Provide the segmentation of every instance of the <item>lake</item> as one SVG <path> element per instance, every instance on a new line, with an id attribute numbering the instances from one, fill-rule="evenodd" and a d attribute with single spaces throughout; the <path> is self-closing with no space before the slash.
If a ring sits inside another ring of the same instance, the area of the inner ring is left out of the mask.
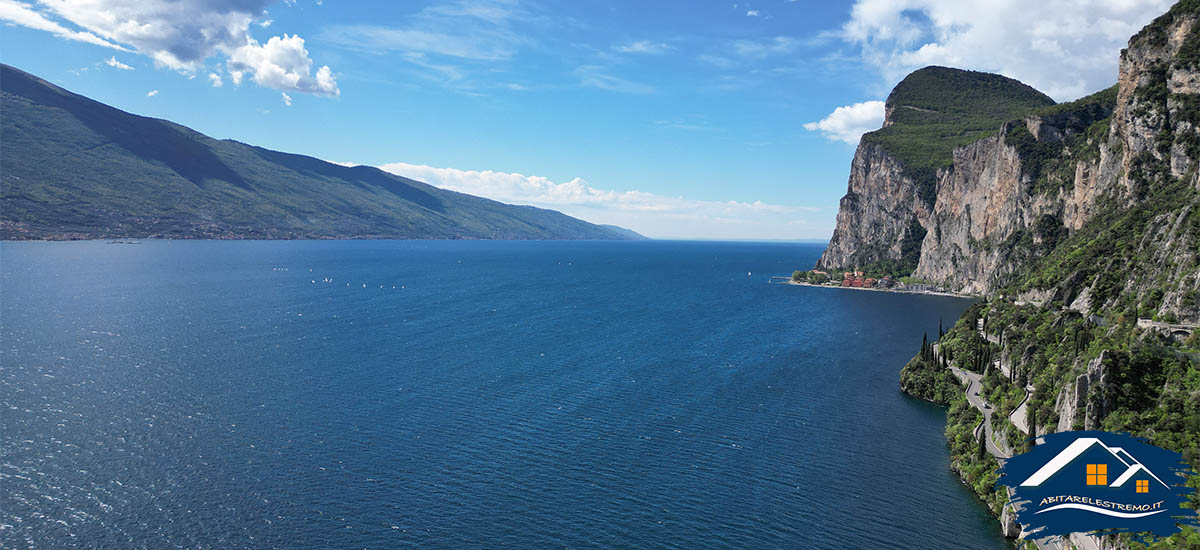
<path id="1" fill-rule="evenodd" d="M 136 245 L 84 242 L 0 243 L 0 547 L 421 548 L 1007 548 L 998 525 L 949 469 L 942 408 L 906 397 L 898 391 L 898 371 L 942 320 L 947 327 L 972 303 L 965 299 L 767 284 L 770 277 L 813 266 L 824 245 L 784 243 L 654 242 L 336 241 L 278 242 L 146 241 Z"/>

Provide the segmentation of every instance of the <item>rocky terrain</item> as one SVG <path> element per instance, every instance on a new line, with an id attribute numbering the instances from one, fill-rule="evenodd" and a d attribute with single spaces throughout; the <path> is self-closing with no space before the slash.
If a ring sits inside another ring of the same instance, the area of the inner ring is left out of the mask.
<path id="1" fill-rule="evenodd" d="M 884 127 L 863 137 L 855 156 L 832 242 L 817 265 L 824 269 L 860 268 L 871 274 L 909 277 L 982 297 L 939 341 L 937 355 L 924 350 L 900 372 L 903 392 L 948 406 L 947 435 L 954 469 L 1004 523 L 1006 535 L 1021 533 L 1007 512 L 1007 493 L 995 489 L 997 460 L 983 449 L 1006 443 L 1018 452 L 1035 436 L 1057 431 L 1089 429 L 1130 432 L 1179 453 L 1200 472 L 1200 214 L 1200 1 L 1183 1 L 1131 38 L 1121 57 L 1117 84 L 1067 104 L 1043 101 L 1010 79 L 942 68 L 925 68 L 904 79 L 888 99 Z M 1142 543 L 1129 537 L 1104 536 L 1103 544 L 1116 548 L 1200 548 L 1200 534 L 1190 528 L 1172 538 Z M 969 404 L 953 368 L 980 378 L 981 397 L 995 409 L 987 421 Z M 976 100 L 956 95 L 967 77 Z M 995 441 L 984 441 L 979 422 L 989 422 Z M 986 131 L 977 129 L 989 117 L 996 123 Z M 1186 484 L 1200 488 L 1200 476 L 1191 476 Z"/>
<path id="2" fill-rule="evenodd" d="M 935 282 L 962 292 L 992 295 L 1012 290 L 1042 302 L 1056 299 L 1085 311 L 1113 305 L 1128 293 L 1141 304 L 1161 291 L 1156 313 L 1194 322 L 1200 318 L 1200 213 L 1200 185 L 1195 164 L 1200 158 L 1200 72 L 1191 6 L 1182 4 L 1134 37 L 1121 57 L 1118 85 L 1071 103 L 1033 108 L 996 126 L 990 133 L 953 149 L 948 163 L 935 167 L 932 177 L 912 167 L 908 152 L 881 142 L 874 133 L 865 135 L 854 157 L 848 191 L 842 201 L 832 242 L 818 263 L 822 269 L 860 268 Z M 1112 265 L 1078 265 L 1047 255 L 1089 252 L 1084 236 L 1097 237 L 1117 212 L 1139 207 L 1150 219 L 1138 222 L 1137 241 L 1120 242 L 1123 258 L 1110 258 Z M 922 93 L 936 97 L 940 87 L 952 86 L 953 69 L 930 68 L 915 72 L 889 98 L 883 132 L 899 127 L 920 127 L 938 114 L 908 109 L 897 96 L 915 76 L 927 71 L 935 79 Z M 1118 291 L 1096 292 L 1107 283 L 1104 270 L 1120 270 L 1128 281 Z M 1040 273 L 1056 269 L 1077 268 L 1065 273 Z M 931 185 L 933 194 L 923 197 L 922 187 Z M 976 107 L 986 109 L 986 99 Z"/>

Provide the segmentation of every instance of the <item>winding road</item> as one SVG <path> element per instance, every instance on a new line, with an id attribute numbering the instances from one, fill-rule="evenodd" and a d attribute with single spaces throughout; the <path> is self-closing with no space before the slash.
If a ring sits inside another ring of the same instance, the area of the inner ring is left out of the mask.
<path id="1" fill-rule="evenodd" d="M 1004 459 L 1012 458 L 1013 453 L 1008 447 L 1008 442 L 1002 439 L 998 445 L 992 436 L 991 427 L 991 414 L 996 409 L 978 393 L 983 387 L 983 376 L 976 372 L 966 371 L 950 364 L 950 370 L 966 388 L 967 401 L 983 413 L 983 427 L 986 438 L 984 444 L 989 453 L 1003 464 Z M 1062 537 L 1048 537 L 1032 540 L 1039 550 L 1066 550 L 1070 548 L 1082 550 L 1100 550 L 1099 538 L 1080 533 L 1071 533 L 1069 547 Z M 1026 434 L 1030 434 L 1027 421 L 1026 406 L 1033 394 L 1033 384 L 1027 384 L 1025 388 L 1025 397 L 1008 418 L 1009 422 Z M 976 326 L 980 336 L 992 343 L 1000 344 L 1000 337 L 987 335 L 984 330 L 982 318 Z M 1011 376 L 1010 367 L 1004 367 L 1003 361 L 998 360 L 991 364 L 1002 371 L 1006 377 Z M 937 343 L 934 344 L 934 355 L 940 353 Z M 1008 495 L 1011 501 L 1014 493 L 1010 488 Z M 974 434 L 979 437 L 978 425 Z"/>
<path id="2" fill-rule="evenodd" d="M 998 443 L 994 438 L 991 422 L 994 407 L 980 395 L 983 375 L 958 368 L 950 364 L 949 368 L 965 387 L 965 394 L 969 403 L 983 413 L 984 419 L 975 430 L 975 436 L 979 437 L 980 427 L 984 430 L 986 450 L 1001 462 L 1013 455 L 1004 437 Z M 1070 536 L 1071 546 L 1067 545 L 1062 537 L 1055 536 L 1038 539 L 1031 539 L 1039 550 L 1066 550 L 1070 548 L 1077 548 L 1081 550 L 1101 550 L 1097 537 L 1077 533 Z M 1026 405 L 1034 389 L 1032 385 L 1027 385 L 1025 398 L 1015 411 L 1010 415 L 1009 420 L 1024 433 L 1029 434 L 1026 419 Z M 982 322 L 976 327 L 980 334 L 990 342 L 997 343 L 999 339 L 990 338 L 983 332 Z M 1000 369 L 1007 377 L 1010 373 L 1003 366 L 1001 361 L 996 361 L 993 366 Z M 933 349 L 935 357 L 940 357 L 940 346 L 935 342 Z M 1011 488 L 1008 494 L 1011 500 L 1012 494 Z"/>
<path id="3" fill-rule="evenodd" d="M 983 413 L 984 419 L 981 425 L 984 429 L 985 443 L 988 452 L 999 459 L 1005 459 L 1012 456 L 1011 450 L 1007 449 L 1007 444 L 1003 442 L 997 443 L 994 437 L 991 423 L 991 419 L 994 409 L 980 394 L 981 389 L 982 375 L 977 373 L 963 370 L 950 365 L 950 369 L 966 388 L 966 397 L 969 403 Z M 976 427 L 976 437 L 980 433 Z"/>

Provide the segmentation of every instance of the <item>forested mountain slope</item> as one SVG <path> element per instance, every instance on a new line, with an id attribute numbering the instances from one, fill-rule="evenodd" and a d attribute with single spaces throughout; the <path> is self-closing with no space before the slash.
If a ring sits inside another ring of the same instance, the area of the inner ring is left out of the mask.
<path id="1" fill-rule="evenodd" d="M 268 150 L 230 140 L 216 140 L 171 122 L 133 115 L 70 92 L 7 65 L 0 65 L 0 239 L 152 237 L 203 238 L 590 239 L 625 239 L 641 237 L 628 231 L 593 224 L 553 211 L 527 206 L 516 206 L 438 188 L 366 166 L 348 167 L 309 157 Z"/>

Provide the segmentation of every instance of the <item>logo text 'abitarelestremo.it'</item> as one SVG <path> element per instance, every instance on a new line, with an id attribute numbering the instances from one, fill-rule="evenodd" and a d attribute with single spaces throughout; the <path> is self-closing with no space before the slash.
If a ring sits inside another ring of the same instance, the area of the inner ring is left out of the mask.
<path id="1" fill-rule="evenodd" d="M 1168 536 L 1180 530 L 1181 525 L 1197 525 L 1197 511 L 1182 507 L 1192 489 L 1183 485 L 1189 469 L 1180 454 L 1154 446 L 1130 435 L 1095 431 L 1048 433 L 1032 451 L 1009 458 L 1001 468 L 998 485 L 1011 487 L 1017 522 L 1023 526 L 1023 537 L 1028 538 L 1100 531 L 1109 532 L 1151 533 L 1158 536 Z"/>

